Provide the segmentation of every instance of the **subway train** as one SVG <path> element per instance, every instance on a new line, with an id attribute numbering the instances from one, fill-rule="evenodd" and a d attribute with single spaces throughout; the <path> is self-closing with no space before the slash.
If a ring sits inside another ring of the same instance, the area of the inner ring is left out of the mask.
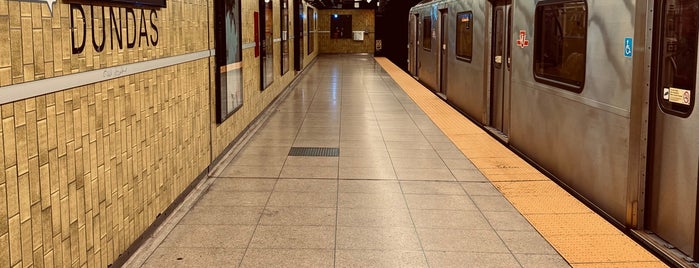
<path id="1" fill-rule="evenodd" d="M 408 72 L 416 79 L 546 173 L 612 222 L 676 264 L 686 265 L 699 258 L 699 229 L 697 212 L 699 165 L 699 112 L 693 113 L 696 101 L 697 52 L 699 29 L 699 0 L 425 0 L 411 8 L 409 16 Z"/>

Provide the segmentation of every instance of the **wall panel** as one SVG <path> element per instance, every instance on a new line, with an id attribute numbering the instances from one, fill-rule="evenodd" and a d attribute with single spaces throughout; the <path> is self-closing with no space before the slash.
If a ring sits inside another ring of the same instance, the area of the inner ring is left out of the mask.
<path id="1" fill-rule="evenodd" d="M 375 37 L 375 23 L 374 10 L 370 9 L 327 9 L 325 10 L 318 10 L 318 38 L 320 53 L 374 53 Z M 338 39 L 331 38 L 330 33 L 330 22 L 332 14 L 345 15 L 352 15 L 352 31 L 365 31 L 364 41 L 355 41 L 350 38 Z"/>

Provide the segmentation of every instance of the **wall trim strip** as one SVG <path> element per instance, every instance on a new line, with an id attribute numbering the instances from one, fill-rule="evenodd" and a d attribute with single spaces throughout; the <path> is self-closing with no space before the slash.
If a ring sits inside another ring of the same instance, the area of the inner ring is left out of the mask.
<path id="1" fill-rule="evenodd" d="M 147 61 L 116 66 L 78 73 L 65 75 L 12 85 L 8 86 L 0 87 L 0 105 L 38 96 L 57 92 L 73 88 L 87 85 L 148 71 L 167 67 L 214 56 L 215 50 L 206 50 L 198 52 Z"/>
<path id="2" fill-rule="evenodd" d="M 255 42 L 250 42 L 252 43 L 246 43 L 242 44 L 242 49 L 245 49 L 254 48 L 256 44 Z"/>

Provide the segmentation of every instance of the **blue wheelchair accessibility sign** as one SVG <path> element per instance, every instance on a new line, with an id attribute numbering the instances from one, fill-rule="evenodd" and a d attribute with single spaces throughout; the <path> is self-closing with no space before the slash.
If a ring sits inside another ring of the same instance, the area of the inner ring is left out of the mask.
<path id="1" fill-rule="evenodd" d="M 631 38 L 625 38 L 624 44 L 624 56 L 627 57 L 632 57 L 633 53 L 633 39 Z"/>

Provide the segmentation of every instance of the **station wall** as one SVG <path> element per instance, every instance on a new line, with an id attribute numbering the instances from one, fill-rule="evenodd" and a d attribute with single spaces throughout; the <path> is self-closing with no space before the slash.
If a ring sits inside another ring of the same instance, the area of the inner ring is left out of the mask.
<path id="1" fill-rule="evenodd" d="M 70 4 L 66 2 L 22 2 L 15 0 L 0 0 L 0 204 L 0 267 L 27 267 L 106 266 L 113 263 L 197 177 L 207 173 L 213 162 L 244 130 L 293 80 L 297 74 L 293 69 L 293 42 L 290 42 L 290 72 L 281 76 L 280 43 L 274 42 L 275 81 L 266 91 L 260 91 L 259 71 L 260 63 L 254 52 L 253 13 L 259 9 L 256 1 L 242 1 L 243 85 L 244 105 L 223 123 L 217 124 L 215 118 L 216 105 L 213 0 L 167 0 L 165 8 L 147 9 L 102 6 L 97 4 Z M 274 31 L 275 40 L 281 37 L 279 3 L 275 0 Z M 304 67 L 317 55 L 317 44 L 315 53 L 305 56 Z"/>
<path id="2" fill-rule="evenodd" d="M 372 9 L 325 9 L 318 12 L 319 41 L 320 53 L 345 53 L 349 54 L 354 53 L 374 53 L 375 39 L 375 11 Z M 331 38 L 331 18 L 334 14 L 341 15 L 352 15 L 352 31 L 364 31 L 364 41 L 356 41 L 351 38 Z"/>

